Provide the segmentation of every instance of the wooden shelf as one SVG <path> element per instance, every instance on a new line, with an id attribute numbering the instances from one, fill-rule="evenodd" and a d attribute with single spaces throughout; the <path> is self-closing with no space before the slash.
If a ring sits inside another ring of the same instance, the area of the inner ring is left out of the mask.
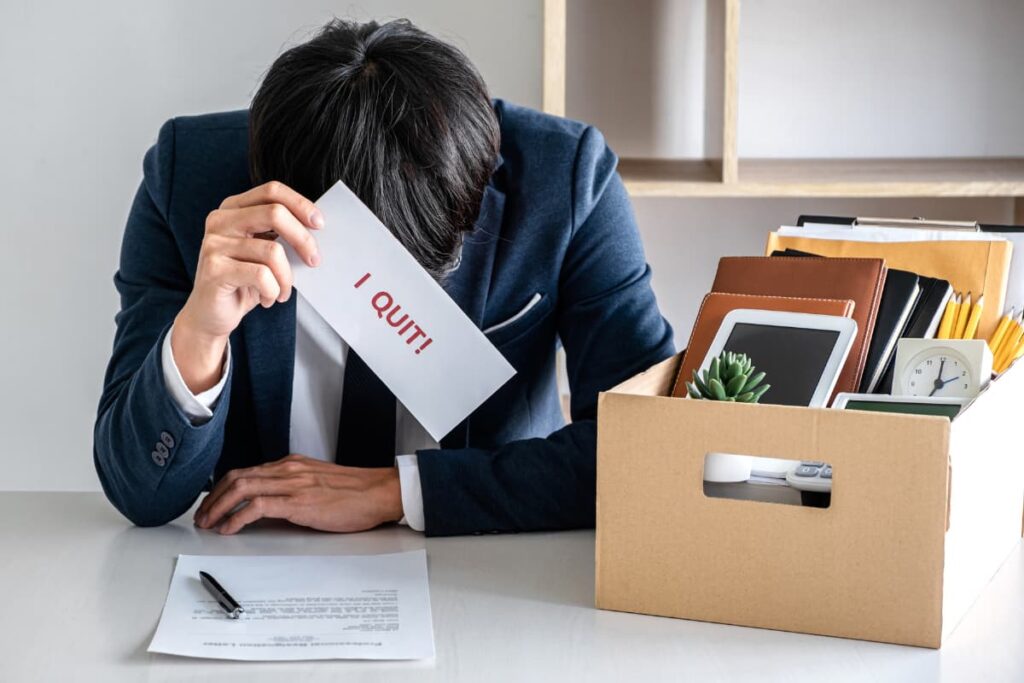
<path id="1" fill-rule="evenodd" d="M 666 160 L 622 159 L 619 169 L 628 190 L 634 196 L 698 197 L 1024 197 L 1024 158 L 936 158 L 932 159 L 877 159 L 739 160 L 737 182 L 722 182 L 719 167 L 711 162 L 696 160 Z"/>
<path id="2" fill-rule="evenodd" d="M 720 170 L 717 164 L 703 160 L 676 160 L 630 159 L 620 159 L 618 169 L 631 196 L 713 196 L 717 194 L 715 187 L 721 188 L 723 184 Z"/>
<path id="3" fill-rule="evenodd" d="M 738 67 L 740 0 L 709 0 L 707 6 L 705 84 L 705 160 L 670 160 L 622 158 L 619 170 L 631 195 L 641 197 L 840 197 L 863 198 L 892 197 L 1015 197 L 1015 221 L 1024 224 L 1024 158 L 844 159 L 738 159 Z M 568 2 L 588 2 L 584 0 L 544 0 L 544 109 L 553 114 L 566 115 Z M 568 112 L 571 117 L 587 118 L 576 112 Z"/>

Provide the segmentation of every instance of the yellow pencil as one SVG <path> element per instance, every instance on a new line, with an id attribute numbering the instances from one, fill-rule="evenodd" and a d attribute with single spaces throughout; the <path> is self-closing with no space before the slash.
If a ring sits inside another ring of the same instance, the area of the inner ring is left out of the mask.
<path id="1" fill-rule="evenodd" d="M 1024 336 L 1013 349 L 1003 355 L 998 365 L 994 365 L 993 367 L 996 374 L 1001 374 L 1007 370 L 1020 355 L 1024 355 Z"/>
<path id="2" fill-rule="evenodd" d="M 1009 328 L 1009 326 L 1016 314 L 1015 308 L 1011 308 L 1009 314 L 1004 314 L 991 338 L 987 341 L 990 349 L 994 354 L 999 347 L 1001 341 L 1006 332 Z"/>
<path id="3" fill-rule="evenodd" d="M 1015 334 L 1016 326 L 1016 320 L 1011 320 L 998 345 L 993 351 L 993 369 L 997 370 L 1003 354 L 1007 345 L 1010 343 L 1010 338 Z"/>
<path id="4" fill-rule="evenodd" d="M 941 339 L 949 339 L 954 326 L 959 303 L 959 296 L 954 292 L 948 300 L 936 334 L 936 338 Z"/>
<path id="5" fill-rule="evenodd" d="M 1007 357 L 1014 351 L 1024 336 L 1024 329 L 1021 325 L 1021 321 L 1024 320 L 1024 314 L 1018 320 L 1014 320 L 1010 325 L 997 351 L 993 364 L 994 368 L 1001 368 L 1005 365 Z"/>
<path id="6" fill-rule="evenodd" d="M 964 339 L 975 339 L 978 327 L 983 310 L 984 304 L 984 294 L 981 294 L 970 310 L 963 336 Z"/>
<path id="7" fill-rule="evenodd" d="M 1024 341 L 1024 311 L 1021 316 L 1016 319 L 1009 329 L 1005 338 L 1004 338 L 1000 355 L 1000 366 L 1004 371 L 1013 360 L 1013 356 Z"/>
<path id="8" fill-rule="evenodd" d="M 971 310 L 971 294 L 969 291 L 965 296 L 959 308 L 956 321 L 956 325 L 952 334 L 952 339 L 963 339 L 967 325 Z"/>
<path id="9" fill-rule="evenodd" d="M 956 306 L 953 310 L 953 316 L 952 323 L 949 327 L 949 336 L 945 339 L 952 339 L 956 332 L 956 320 L 959 316 L 959 309 L 963 308 L 964 300 L 964 295 L 957 292 L 954 299 Z"/>
<path id="10" fill-rule="evenodd" d="M 1007 370 L 1010 366 L 1024 355 L 1024 338 L 1021 339 L 1010 358 L 1003 369 L 1003 371 Z"/>
<path id="11" fill-rule="evenodd" d="M 1012 351 L 1003 358 L 998 366 L 994 365 L 993 368 L 993 372 L 997 375 L 1003 374 L 1013 363 L 1016 359 L 1015 355 L 1016 351 Z M 1024 350 L 1024 339 L 1017 346 Z"/>

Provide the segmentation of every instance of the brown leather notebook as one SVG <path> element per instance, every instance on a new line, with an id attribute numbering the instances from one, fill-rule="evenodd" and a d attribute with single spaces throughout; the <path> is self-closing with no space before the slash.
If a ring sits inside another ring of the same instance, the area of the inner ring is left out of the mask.
<path id="1" fill-rule="evenodd" d="M 672 393 L 676 398 L 687 394 L 686 382 L 691 380 L 692 372 L 700 367 L 726 315 L 735 309 L 748 309 L 805 313 L 851 317 L 856 305 L 852 299 L 832 299 L 754 295 L 713 292 L 705 296 L 697 316 Z"/>
<path id="2" fill-rule="evenodd" d="M 797 297 L 848 299 L 855 302 L 853 316 L 858 328 L 848 359 L 838 379 L 833 396 L 840 392 L 857 392 L 863 372 L 887 270 L 885 260 L 868 258 L 760 257 L 725 257 L 720 260 L 712 291 L 726 293 Z"/>

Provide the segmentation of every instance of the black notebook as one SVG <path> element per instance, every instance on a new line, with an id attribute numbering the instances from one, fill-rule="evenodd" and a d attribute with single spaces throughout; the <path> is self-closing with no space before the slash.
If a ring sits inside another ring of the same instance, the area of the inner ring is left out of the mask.
<path id="1" fill-rule="evenodd" d="M 889 268 L 886 280 L 866 364 L 859 391 L 863 393 L 872 393 L 876 391 L 890 361 L 894 359 L 897 342 L 905 333 L 922 291 L 917 274 L 907 271 Z"/>
<path id="2" fill-rule="evenodd" d="M 917 304 L 921 290 L 918 274 L 890 268 L 887 274 L 861 381 L 858 389 L 859 393 L 871 393 L 875 391 L 890 361 L 894 357 L 897 340 L 903 336 Z M 774 251 L 772 255 L 820 257 L 820 255 L 792 249 Z"/>
<path id="3" fill-rule="evenodd" d="M 953 294 L 953 288 L 948 281 L 919 275 L 919 283 L 921 287 L 921 295 L 905 331 L 903 336 L 911 338 L 931 338 L 935 336 L 947 303 L 949 299 Z"/>
<path id="4" fill-rule="evenodd" d="M 953 294 L 953 288 L 948 281 L 919 275 L 921 291 L 918 301 L 902 336 L 910 338 L 934 338 L 948 301 Z M 895 354 L 893 354 L 883 371 L 879 381 L 874 389 L 875 393 L 891 393 L 894 372 Z"/>

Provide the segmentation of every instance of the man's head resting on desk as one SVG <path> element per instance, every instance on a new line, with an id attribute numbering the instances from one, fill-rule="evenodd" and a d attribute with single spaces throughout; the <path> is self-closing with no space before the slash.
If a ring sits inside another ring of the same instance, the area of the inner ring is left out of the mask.
<path id="1" fill-rule="evenodd" d="M 335 19 L 321 28 L 312 39 L 283 53 L 271 66 L 250 107 L 250 169 L 254 185 L 277 179 L 314 200 L 341 179 L 380 219 L 428 272 L 439 279 L 457 265 L 463 234 L 471 230 L 479 212 L 483 194 L 498 159 L 499 125 L 481 76 L 463 53 L 404 20 L 363 24 Z"/>

